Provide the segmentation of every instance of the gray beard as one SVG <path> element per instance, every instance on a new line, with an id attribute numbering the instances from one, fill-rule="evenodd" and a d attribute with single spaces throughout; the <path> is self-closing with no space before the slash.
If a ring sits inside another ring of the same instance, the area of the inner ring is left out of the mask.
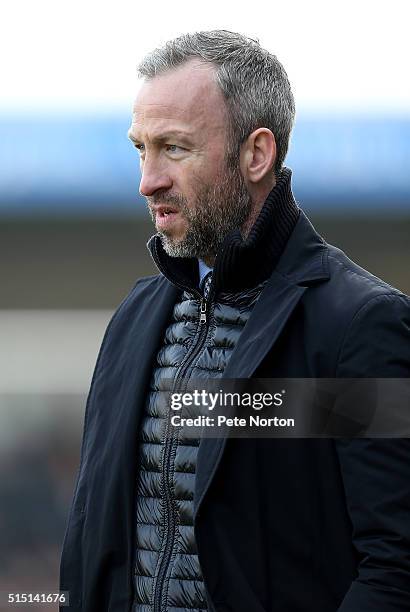
<path id="1" fill-rule="evenodd" d="M 165 194 L 147 198 L 149 213 L 155 222 L 155 216 L 149 207 L 149 205 L 157 203 L 176 205 L 189 224 L 185 237 L 181 240 L 175 240 L 165 232 L 159 232 L 164 250 L 170 257 L 194 257 L 206 260 L 214 258 L 221 246 L 226 236 L 234 230 L 241 230 L 250 216 L 252 208 L 252 201 L 239 168 L 230 169 L 226 168 L 224 174 L 211 185 L 202 185 L 192 206 L 188 206 L 187 200 L 182 196 L 174 196 Z"/>

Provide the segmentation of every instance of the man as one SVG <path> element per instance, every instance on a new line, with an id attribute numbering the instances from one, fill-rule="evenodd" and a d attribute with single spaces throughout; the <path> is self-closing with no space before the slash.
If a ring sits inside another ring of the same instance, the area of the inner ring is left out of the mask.
<path id="1" fill-rule="evenodd" d="M 69 591 L 71 611 L 98 612 L 207 610 L 238 612 L 403 612 L 410 609 L 410 443 L 406 440 L 181 438 L 170 428 L 170 409 L 161 399 L 166 380 L 183 389 L 191 378 L 282 378 L 409 377 L 409 299 L 349 260 L 342 252 L 324 242 L 295 203 L 290 184 L 291 171 L 283 166 L 294 117 L 294 102 L 285 71 L 277 59 L 252 40 L 225 30 L 184 35 L 150 54 L 139 67 L 143 83 L 136 100 L 129 135 L 141 159 L 141 193 L 145 196 L 158 233 L 149 241 L 149 249 L 161 274 L 138 281 L 112 318 L 103 341 L 88 397 L 80 468 L 62 556 L 60 589 Z"/>

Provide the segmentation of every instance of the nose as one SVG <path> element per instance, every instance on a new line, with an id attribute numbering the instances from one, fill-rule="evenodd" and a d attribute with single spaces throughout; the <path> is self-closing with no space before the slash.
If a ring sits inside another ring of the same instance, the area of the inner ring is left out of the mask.
<path id="1" fill-rule="evenodd" d="M 171 178 L 164 168 L 159 167 L 157 163 L 153 160 L 149 161 L 147 157 L 141 167 L 141 177 L 139 189 L 140 194 L 147 197 L 152 196 L 157 191 L 161 189 L 166 190 L 172 188 L 172 180 Z"/>

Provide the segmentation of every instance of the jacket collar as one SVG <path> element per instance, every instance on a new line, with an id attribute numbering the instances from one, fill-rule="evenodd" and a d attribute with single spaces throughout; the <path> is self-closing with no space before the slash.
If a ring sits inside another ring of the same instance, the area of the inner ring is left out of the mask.
<path id="1" fill-rule="evenodd" d="M 328 245 L 316 230 L 301 209 L 297 223 L 288 241 L 276 268 L 275 272 L 280 275 L 290 284 L 309 285 L 313 283 L 329 279 L 328 252 Z"/>

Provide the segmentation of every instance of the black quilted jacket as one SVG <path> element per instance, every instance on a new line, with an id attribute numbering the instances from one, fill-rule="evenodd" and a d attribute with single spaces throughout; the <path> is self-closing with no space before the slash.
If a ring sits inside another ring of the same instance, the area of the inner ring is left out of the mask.
<path id="1" fill-rule="evenodd" d="M 174 308 L 171 322 L 165 333 L 163 344 L 157 355 L 139 435 L 139 472 L 137 490 L 137 535 L 135 581 L 135 612 L 205 610 L 207 606 L 193 526 L 193 505 L 196 465 L 199 440 L 183 439 L 177 430 L 172 438 L 167 433 L 170 406 L 164 400 L 164 391 L 170 381 L 177 382 L 179 376 L 185 385 L 189 379 L 203 379 L 221 377 L 262 288 L 262 284 L 253 289 L 233 294 L 223 294 L 211 303 L 206 321 L 202 323 L 198 315 L 200 308 L 199 300 L 186 291 Z"/>

